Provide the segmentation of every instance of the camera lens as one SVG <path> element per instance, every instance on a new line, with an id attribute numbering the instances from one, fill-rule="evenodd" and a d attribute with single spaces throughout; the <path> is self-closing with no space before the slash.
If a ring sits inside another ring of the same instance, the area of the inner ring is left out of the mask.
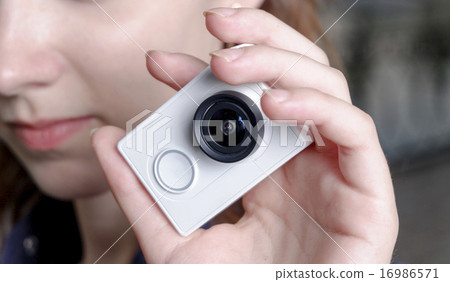
<path id="1" fill-rule="evenodd" d="M 245 158 L 251 153 L 257 144 L 258 135 L 261 138 L 264 131 L 264 127 L 258 128 L 258 121 L 262 120 L 262 115 L 259 109 L 251 99 L 240 93 L 232 91 L 226 91 L 217 94 L 208 98 L 200 105 L 195 114 L 194 119 L 194 134 L 201 149 L 210 157 L 218 161 L 227 163 L 236 162 Z"/>
<path id="2" fill-rule="evenodd" d="M 242 115 L 233 110 L 229 109 L 220 109 L 212 115 L 211 120 L 217 121 L 217 125 L 220 125 L 220 130 L 223 136 L 216 138 L 217 143 L 221 145 L 226 147 L 235 146 L 241 143 L 244 139 L 246 135 L 246 128 L 243 119 Z M 215 135 L 217 135 L 217 129 L 214 123 L 210 128 L 210 132 L 215 132 Z"/>
<path id="3" fill-rule="evenodd" d="M 236 127 L 234 122 L 229 120 L 228 120 L 224 122 L 223 131 L 224 135 L 228 136 L 234 134 L 235 130 L 236 132 Z"/>

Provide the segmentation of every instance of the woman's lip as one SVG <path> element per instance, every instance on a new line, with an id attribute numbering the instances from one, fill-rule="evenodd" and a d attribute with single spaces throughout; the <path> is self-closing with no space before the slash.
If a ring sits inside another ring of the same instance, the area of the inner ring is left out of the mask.
<path id="1" fill-rule="evenodd" d="M 84 117 L 80 118 L 75 118 L 60 120 L 45 120 L 31 123 L 21 122 L 11 122 L 10 124 L 18 137 L 28 148 L 38 151 L 48 151 L 54 149 L 79 131 L 90 121 L 91 117 Z"/>

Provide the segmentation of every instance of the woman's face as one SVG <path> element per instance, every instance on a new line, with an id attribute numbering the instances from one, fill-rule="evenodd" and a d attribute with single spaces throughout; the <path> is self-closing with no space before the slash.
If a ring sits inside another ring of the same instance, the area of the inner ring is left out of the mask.
<path id="1" fill-rule="evenodd" d="M 154 110 L 170 97 L 174 92 L 151 77 L 146 70 L 144 52 L 129 39 L 121 29 L 90 0 L 0 0 L 0 137 L 12 150 L 30 173 L 42 191 L 55 197 L 69 199 L 96 194 L 106 189 L 106 184 L 90 144 L 89 134 L 92 129 L 104 125 L 110 124 L 124 128 L 126 121 L 145 109 Z M 230 5 L 229 1 L 141 0 L 98 0 L 99 4 L 127 31 L 144 50 L 153 49 L 188 53 L 207 60 L 208 51 L 220 48 L 220 43 L 207 33 L 201 13 L 208 8 Z"/>

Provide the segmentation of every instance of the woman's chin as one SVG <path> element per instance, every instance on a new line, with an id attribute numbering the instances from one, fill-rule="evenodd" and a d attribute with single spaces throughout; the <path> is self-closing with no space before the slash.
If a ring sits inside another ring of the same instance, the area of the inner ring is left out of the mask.
<path id="1" fill-rule="evenodd" d="M 81 187 L 77 185 L 71 186 L 72 185 L 67 185 L 61 189 L 61 186 L 53 185 L 45 185 L 37 184 L 38 189 L 45 195 L 62 201 L 72 201 L 72 200 L 85 198 L 94 197 L 104 193 L 110 191 L 107 187 L 101 187 L 99 186 L 95 187 L 89 186 Z"/>
<path id="2" fill-rule="evenodd" d="M 35 184 L 42 193 L 56 199 L 68 201 L 76 199 L 96 196 L 109 191 L 109 187 L 99 164 L 95 161 L 90 163 L 83 162 L 79 163 L 71 162 L 60 162 L 43 164 L 29 169 Z"/>

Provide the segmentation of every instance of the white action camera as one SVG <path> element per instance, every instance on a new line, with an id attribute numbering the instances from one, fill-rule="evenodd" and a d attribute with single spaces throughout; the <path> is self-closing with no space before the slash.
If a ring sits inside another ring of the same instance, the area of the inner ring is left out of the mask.
<path id="1" fill-rule="evenodd" d="M 217 79 L 208 67 L 155 112 L 132 130 L 118 143 L 118 149 L 142 183 L 179 233 L 185 237 L 200 227 L 241 197 L 254 186 L 313 142 L 306 128 L 301 129 L 294 124 L 270 121 L 264 114 L 260 105 L 260 100 L 267 85 L 263 83 L 247 84 L 235 86 L 227 84 Z"/>

